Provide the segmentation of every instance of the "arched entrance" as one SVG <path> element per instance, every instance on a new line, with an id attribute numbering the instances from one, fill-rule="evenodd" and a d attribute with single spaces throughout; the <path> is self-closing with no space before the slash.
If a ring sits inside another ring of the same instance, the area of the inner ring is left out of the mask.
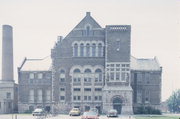
<path id="1" fill-rule="evenodd" d="M 113 109 L 116 109 L 119 115 L 120 113 L 121 115 L 122 103 L 122 99 L 118 97 L 114 97 L 116 98 L 113 98 Z"/>

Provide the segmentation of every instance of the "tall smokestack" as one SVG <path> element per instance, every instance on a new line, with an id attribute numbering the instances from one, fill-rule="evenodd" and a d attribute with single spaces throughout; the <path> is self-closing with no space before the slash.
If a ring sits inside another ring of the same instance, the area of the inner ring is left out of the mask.
<path id="1" fill-rule="evenodd" d="M 12 26 L 8 25 L 3 25 L 2 36 L 2 80 L 5 81 L 14 81 L 13 76 L 14 78 L 13 73 L 13 33 L 12 28 L 13 30 Z"/>

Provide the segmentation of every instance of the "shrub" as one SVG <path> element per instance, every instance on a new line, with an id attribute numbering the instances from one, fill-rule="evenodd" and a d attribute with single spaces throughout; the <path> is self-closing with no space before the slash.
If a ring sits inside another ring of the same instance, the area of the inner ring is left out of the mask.
<path id="1" fill-rule="evenodd" d="M 156 109 L 150 106 L 140 106 L 135 109 L 134 110 L 134 114 L 156 114 L 160 115 L 161 113 L 162 112 L 158 109 Z"/>

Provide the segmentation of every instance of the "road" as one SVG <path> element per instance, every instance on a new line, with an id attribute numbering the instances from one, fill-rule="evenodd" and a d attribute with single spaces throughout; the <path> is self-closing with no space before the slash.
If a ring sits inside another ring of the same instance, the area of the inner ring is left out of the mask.
<path id="1" fill-rule="evenodd" d="M 64 115 L 60 115 L 53 117 L 42 118 L 38 117 L 33 117 L 32 115 L 28 114 L 17 114 L 17 117 L 16 114 L 12 115 L 8 114 L 6 115 L 0 115 L 0 119 L 81 119 L 81 116 L 74 116 Z M 132 117 L 126 116 L 120 116 L 117 118 L 109 118 L 103 115 L 98 117 L 100 118 L 98 119 L 135 119 L 135 118 L 131 116 Z"/>

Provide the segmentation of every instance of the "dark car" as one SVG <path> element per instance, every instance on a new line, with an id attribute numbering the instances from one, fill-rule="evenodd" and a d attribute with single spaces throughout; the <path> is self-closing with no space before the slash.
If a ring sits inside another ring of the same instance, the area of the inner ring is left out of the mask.
<path id="1" fill-rule="evenodd" d="M 117 111 L 118 110 L 112 109 L 108 111 L 107 116 L 108 117 L 118 117 L 118 115 Z"/>
<path id="2" fill-rule="evenodd" d="M 84 112 L 81 118 L 82 119 L 99 119 L 98 113 L 93 111 L 87 111 L 89 112 Z"/>

